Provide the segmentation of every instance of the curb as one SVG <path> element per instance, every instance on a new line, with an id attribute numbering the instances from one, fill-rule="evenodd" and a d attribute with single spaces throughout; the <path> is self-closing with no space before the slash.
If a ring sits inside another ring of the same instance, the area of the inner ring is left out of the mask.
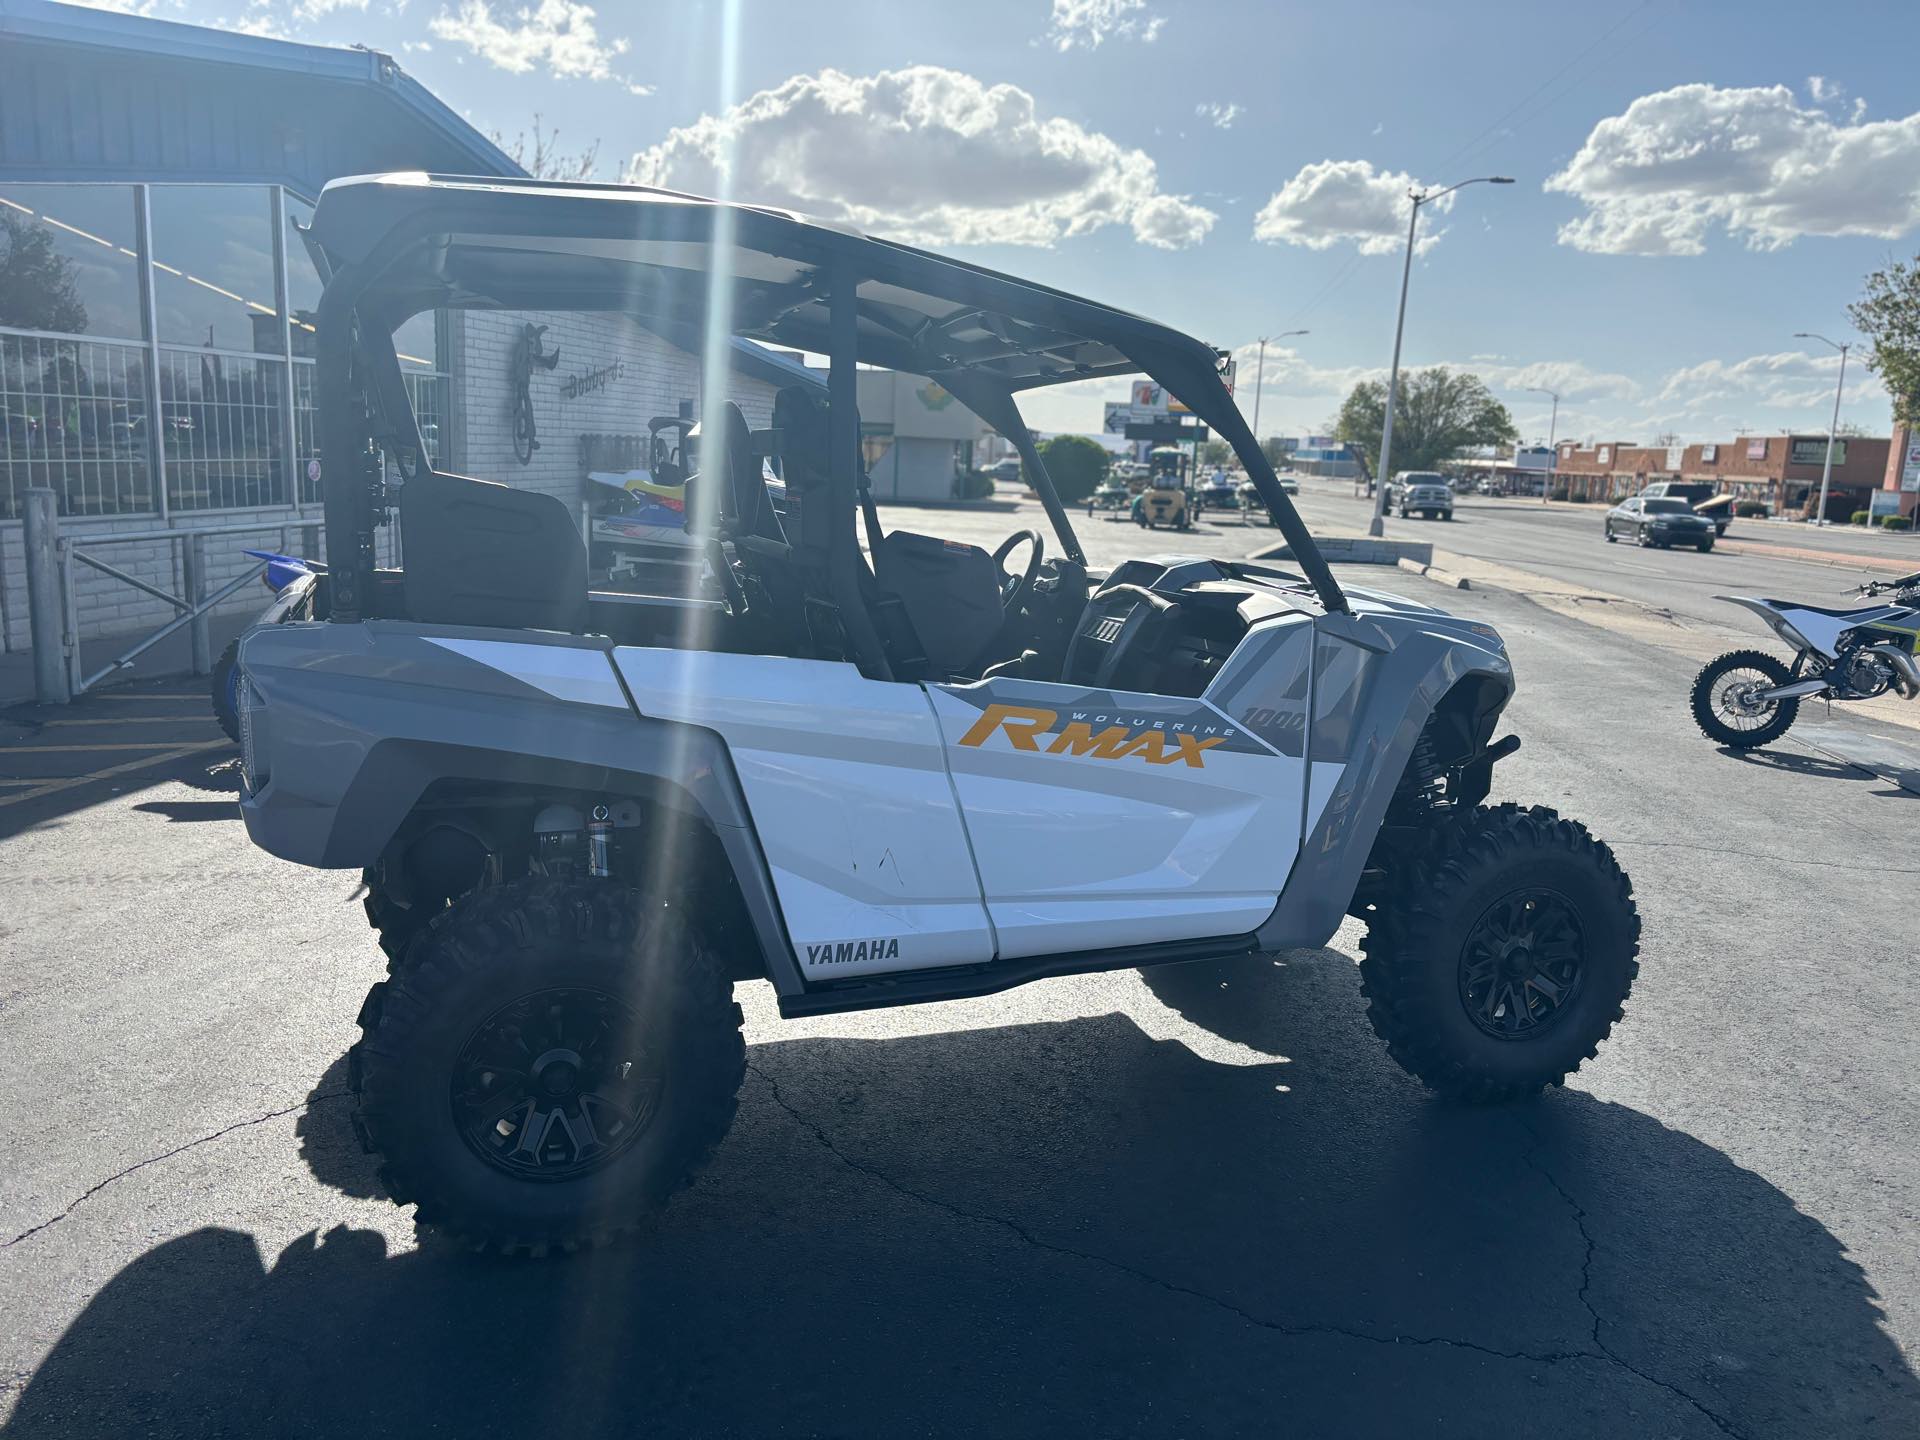
<path id="1" fill-rule="evenodd" d="M 1398 568 L 1447 587 L 1465 591 L 1472 589 L 1470 579 L 1433 565 L 1406 558 L 1397 560 Z"/>
<path id="2" fill-rule="evenodd" d="M 1920 562 L 1920 557 L 1910 557 L 1906 560 L 1883 556 L 1865 556 L 1805 547 L 1740 540 L 1723 539 L 1718 542 L 1718 547 L 1735 554 L 1755 554 L 1836 568 L 1868 568 L 1904 573 Z"/>

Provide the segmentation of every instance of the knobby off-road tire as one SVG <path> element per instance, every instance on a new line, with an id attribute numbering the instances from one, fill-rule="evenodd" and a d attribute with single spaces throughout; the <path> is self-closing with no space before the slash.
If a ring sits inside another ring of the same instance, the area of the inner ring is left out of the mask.
<path id="1" fill-rule="evenodd" d="M 1636 974 L 1640 925 L 1630 883 L 1606 845 L 1549 808 L 1503 805 L 1479 809 L 1441 834 L 1370 914 L 1360 971 L 1370 1022 L 1400 1066 L 1445 1097 L 1480 1103 L 1515 1100 L 1561 1082 L 1591 1056 L 1619 1019 Z"/>
<path id="2" fill-rule="evenodd" d="M 1753 670 L 1767 677 L 1772 685 L 1786 684 L 1792 677 L 1791 668 L 1770 653 L 1755 650 L 1738 650 L 1719 657 L 1702 668 L 1691 689 L 1690 706 L 1698 727 L 1714 743 L 1733 749 L 1755 748 L 1776 740 L 1786 733 L 1795 721 L 1800 703 L 1798 697 L 1777 701 L 1770 717 L 1765 723 L 1750 729 L 1741 729 L 1730 725 L 1715 711 L 1712 694 L 1715 683 L 1729 671 L 1743 669 Z"/>
<path id="3" fill-rule="evenodd" d="M 377 870 L 370 868 L 362 871 L 362 881 L 367 893 L 363 896 L 363 908 L 370 926 L 375 931 L 378 944 L 387 958 L 390 975 L 403 958 L 415 938 L 429 928 L 434 917 L 444 909 L 402 905 L 383 889 Z"/>
<path id="4" fill-rule="evenodd" d="M 238 745 L 240 737 L 237 707 L 238 647 L 239 642 L 237 637 L 227 645 L 213 666 L 210 679 L 211 708 L 219 727 L 231 741 Z"/>
<path id="5" fill-rule="evenodd" d="M 607 882 L 532 879 L 468 895 L 439 914 L 394 968 L 393 979 L 373 986 L 359 1016 L 363 1035 L 348 1057 L 357 1130 L 394 1202 L 417 1205 L 417 1220 L 477 1249 L 536 1255 L 605 1243 L 642 1228 L 701 1167 L 731 1125 L 745 1063 L 740 1011 L 723 968 L 680 912 L 644 903 L 638 892 Z"/>

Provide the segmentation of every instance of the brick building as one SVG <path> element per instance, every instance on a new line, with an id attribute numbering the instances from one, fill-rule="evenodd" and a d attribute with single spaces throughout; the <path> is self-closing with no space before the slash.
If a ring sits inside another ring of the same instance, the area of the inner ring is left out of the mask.
<path id="1" fill-rule="evenodd" d="M 1774 514 L 1808 511 L 1816 504 L 1828 439 L 1824 433 L 1739 437 L 1731 441 L 1666 447 L 1644 446 L 1630 442 L 1562 443 L 1557 447 L 1555 484 L 1564 484 L 1572 498 L 1610 501 L 1632 495 L 1652 481 L 1679 479 L 1712 483 L 1722 492 L 1766 504 Z M 1829 516 L 1837 519 L 1868 507 L 1870 494 L 1885 485 L 1892 443 L 1886 438 L 1839 437 L 1834 440 L 1834 462 L 1829 487 Z"/>

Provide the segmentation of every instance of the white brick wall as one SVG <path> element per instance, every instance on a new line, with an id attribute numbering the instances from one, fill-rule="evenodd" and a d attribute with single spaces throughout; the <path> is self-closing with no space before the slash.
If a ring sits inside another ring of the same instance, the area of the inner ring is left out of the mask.
<path id="1" fill-rule="evenodd" d="M 556 494 L 577 514 L 584 484 L 577 437 L 586 433 L 644 434 L 650 417 L 677 414 L 683 399 L 699 414 L 702 374 L 697 359 L 618 315 L 470 311 L 453 317 L 449 468 L 482 478 Z M 76 566 L 74 589 L 81 639 L 150 630 L 176 613 L 169 606 L 86 566 Z M 543 344 L 561 355 L 556 370 L 536 370 L 530 390 L 541 446 L 526 467 L 512 453 L 509 372 L 513 347 L 527 321 L 550 326 Z M 0 523 L 0 590 L 4 590 L 5 648 L 21 652 L 29 646 L 29 627 L 22 525 Z M 181 593 L 180 546 L 164 540 L 101 546 L 99 558 L 164 590 Z M 176 529 L 250 522 L 296 527 L 286 539 L 291 554 L 304 551 L 299 526 L 314 526 L 318 556 L 324 543 L 317 504 L 297 513 L 291 507 L 203 513 L 173 522 Z M 207 538 L 208 589 L 217 588 L 252 563 L 242 548 L 280 549 L 280 535 L 271 527 L 255 533 Z M 769 426 L 775 385 L 735 374 L 729 393 L 754 428 Z M 62 520 L 62 535 L 159 529 L 157 516 Z M 561 392 L 566 379 L 619 361 L 622 373 L 602 388 L 569 400 Z M 263 607 L 265 591 L 247 585 L 221 605 L 221 612 Z M 384 564 L 391 560 L 389 532 L 381 530 L 377 550 Z"/>
<path id="2" fill-rule="evenodd" d="M 577 512 L 583 496 L 584 476 L 579 457 L 579 436 L 590 433 L 644 435 L 651 417 L 677 415 L 684 400 L 698 416 L 702 403 L 702 370 L 698 359 L 621 316 L 587 313 L 470 311 L 462 315 L 464 364 L 453 378 L 455 429 L 462 436 L 451 457 L 452 467 L 472 476 L 557 495 Z M 549 326 L 542 347 L 560 354 L 555 370 L 535 369 L 529 389 L 540 447 L 523 466 L 512 450 L 512 392 L 509 380 L 512 353 L 526 323 Z M 728 393 L 754 429 L 770 425 L 775 385 L 735 374 Z M 617 363 L 621 373 L 594 391 L 568 399 L 562 391 L 569 377 L 583 376 Z"/>

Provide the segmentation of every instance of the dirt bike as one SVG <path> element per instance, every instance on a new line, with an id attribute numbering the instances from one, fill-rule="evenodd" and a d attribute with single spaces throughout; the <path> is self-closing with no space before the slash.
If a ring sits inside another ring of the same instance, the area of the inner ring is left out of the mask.
<path id="1" fill-rule="evenodd" d="M 1782 737 L 1794 722 L 1801 700 L 1818 696 L 1833 701 L 1869 700 L 1892 690 L 1908 700 L 1920 699 L 1920 661 L 1916 661 L 1916 642 L 1920 640 L 1920 571 L 1898 579 L 1861 585 L 1856 592 L 1863 597 L 1892 596 L 1891 600 L 1846 609 L 1831 609 L 1770 599 L 1716 596 L 1754 612 L 1796 654 L 1791 666 L 1764 651 L 1740 650 L 1718 657 L 1701 670 L 1690 697 L 1694 717 L 1707 738 L 1729 748 L 1748 749 Z"/>

